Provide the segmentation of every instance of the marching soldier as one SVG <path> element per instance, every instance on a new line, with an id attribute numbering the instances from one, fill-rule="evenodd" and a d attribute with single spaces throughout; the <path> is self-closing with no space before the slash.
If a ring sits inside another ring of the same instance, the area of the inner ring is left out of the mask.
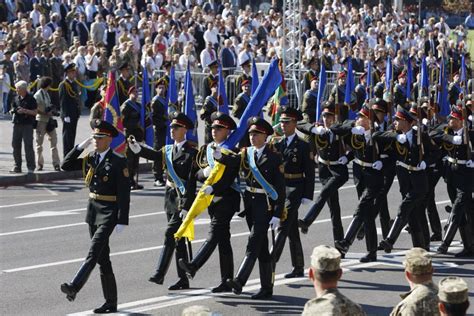
<path id="1" fill-rule="evenodd" d="M 123 63 L 119 66 L 120 76 L 118 80 L 117 81 L 117 85 L 119 104 L 122 104 L 127 100 L 128 96 L 128 91 L 133 84 L 130 81 L 130 72 L 128 63 L 124 62 L 126 63 Z"/>
<path id="2" fill-rule="evenodd" d="M 358 113 L 358 118 L 354 121 L 347 121 L 332 127 L 331 130 L 334 134 L 347 139 L 346 144 L 352 148 L 354 157 L 353 171 L 354 181 L 359 199 L 359 203 L 355 211 L 354 216 L 345 234 L 344 239 L 335 242 L 336 248 L 343 253 L 347 253 L 355 238 L 360 228 L 364 226 L 367 251 L 367 255 L 361 258 L 359 262 L 371 262 L 377 260 L 377 233 L 375 223 L 376 211 L 374 202 L 383 184 L 383 174 L 381 170 L 383 165 L 381 160 L 379 146 L 373 138 L 373 115 L 368 107 L 364 106 Z"/>
<path id="3" fill-rule="evenodd" d="M 237 96 L 234 102 L 234 106 L 232 110 L 232 115 L 237 118 L 240 119 L 248 104 L 250 100 L 251 95 L 250 82 L 249 80 L 243 80 L 241 83 L 242 92 Z"/>
<path id="4" fill-rule="evenodd" d="M 339 202 L 339 198 L 338 189 L 344 185 L 348 180 L 348 169 L 347 167 L 348 159 L 345 155 L 343 141 L 341 137 L 335 135 L 331 129 L 335 123 L 335 114 L 334 105 L 329 102 L 325 102 L 322 113 L 324 126 L 315 126 L 311 123 L 303 125 L 300 124 L 300 130 L 307 133 L 310 132 L 314 138 L 313 143 L 315 144 L 318 155 L 318 167 L 320 180 L 323 186 L 314 204 L 307 213 L 303 219 L 298 221 L 301 232 L 306 234 L 310 225 L 316 220 L 326 203 L 328 204 L 331 218 L 334 241 L 341 240 L 344 236 L 343 228 L 341 218 L 341 210 Z"/>
<path id="5" fill-rule="evenodd" d="M 346 77 L 346 72 L 340 71 L 337 77 L 337 85 L 334 86 L 330 94 L 329 99 L 330 103 L 335 103 L 336 109 L 336 121 L 342 122 L 348 119 L 349 111 L 349 106 L 356 102 L 354 91 L 351 94 L 350 104 L 345 104 L 344 101 L 345 97 Z"/>
<path id="6" fill-rule="evenodd" d="M 279 141 L 275 143 L 275 149 L 283 156 L 284 171 L 284 175 L 286 187 L 286 197 L 285 206 L 287 210 L 287 219 L 283 221 L 278 231 L 274 245 L 271 251 L 271 255 L 275 263 L 279 261 L 287 237 L 288 237 L 293 269 L 290 273 L 286 274 L 284 278 L 302 277 L 304 274 L 304 256 L 298 228 L 298 211 L 300 204 L 308 204 L 313 197 L 315 172 L 314 159 L 313 155 L 310 151 L 308 143 L 301 139 L 296 134 L 296 130 L 297 122 L 303 119 L 301 114 L 298 110 L 288 107 L 282 107 L 280 119 L 280 125 L 284 135 Z"/>
<path id="7" fill-rule="evenodd" d="M 64 156 L 72 150 L 74 146 L 78 120 L 80 116 L 80 89 L 75 81 L 76 77 L 76 65 L 72 63 L 65 67 L 66 78 L 59 84 L 59 97 L 61 116 L 63 123 L 63 130 L 62 132 Z"/>
<path id="8" fill-rule="evenodd" d="M 284 168 L 280 155 L 271 149 L 266 143 L 266 138 L 274 133 L 271 125 L 263 119 L 258 117 L 251 117 L 248 121 L 250 140 L 252 146 L 242 149 L 243 170 L 246 180 L 246 189 L 244 195 L 244 204 L 246 220 L 251 230 L 246 249 L 246 254 L 235 277 L 227 280 L 227 284 L 232 288 L 235 294 L 240 294 L 250 275 L 257 259 L 259 260 L 260 279 L 261 287 L 260 291 L 252 296 L 252 299 L 270 299 L 273 294 L 273 279 L 272 275 L 273 265 L 272 259 L 268 250 L 268 241 L 267 232 L 270 225 L 273 229 L 277 228 L 284 212 L 285 200 L 285 189 Z"/>
<path id="9" fill-rule="evenodd" d="M 471 152 L 470 152 L 474 137 L 474 132 L 467 124 L 463 125 L 463 120 L 467 119 L 461 108 L 453 106 L 449 117 L 447 126 L 444 130 L 440 128 L 432 132 L 430 135 L 436 143 L 442 146 L 447 152 L 447 165 L 445 171 L 445 177 L 447 185 L 448 194 L 453 205 L 449 220 L 449 224 L 440 246 L 436 252 L 446 254 L 451 243 L 459 227 L 459 229 L 464 249 L 455 255 L 457 257 L 466 257 L 474 255 L 471 220 L 472 215 L 469 210 L 469 205 L 471 202 L 472 189 L 474 185 L 474 163 L 470 158 Z"/>
<path id="10" fill-rule="evenodd" d="M 172 112 L 170 116 L 171 137 L 174 141 L 174 145 L 167 145 L 158 151 L 140 145 L 132 139 L 129 139 L 129 146 L 134 153 L 149 160 L 158 161 L 163 154 L 165 158 L 165 165 L 167 172 L 167 178 L 165 192 L 165 208 L 168 221 L 168 225 L 165 233 L 164 246 L 162 249 L 155 274 L 149 278 L 150 283 L 163 284 L 165 276 L 168 270 L 173 254 L 176 248 L 176 261 L 179 280 L 168 288 L 168 290 L 189 289 L 189 282 L 185 270 L 180 267 L 179 262 L 180 259 L 187 260 L 188 256 L 184 238 L 176 242 L 174 236 L 181 224 L 192 204 L 196 194 L 195 159 L 197 151 L 185 138 L 186 132 L 194 127 L 193 123 L 184 113 Z"/>
<path id="11" fill-rule="evenodd" d="M 379 248 L 384 249 L 385 253 L 390 253 L 404 226 L 409 223 L 411 236 L 414 247 L 420 247 L 424 248 L 430 242 L 425 240 L 421 225 L 423 213 L 421 209 L 422 202 L 426 195 L 428 190 L 428 181 L 426 173 L 426 167 L 434 162 L 435 157 L 431 155 L 433 146 L 427 134 L 417 128 L 413 128 L 417 119 L 408 111 L 398 105 L 394 123 L 395 131 L 379 132 L 375 132 L 374 139 L 379 140 L 385 145 L 390 143 L 395 148 L 397 177 L 399 181 L 400 190 L 402 197 L 402 201 L 399 207 L 398 213 L 394 221 L 386 238 L 380 242 Z"/>
<path id="12" fill-rule="evenodd" d="M 156 88 L 156 96 L 152 100 L 151 106 L 152 110 L 152 118 L 154 129 L 154 143 L 153 148 L 158 151 L 165 145 L 167 132 L 168 113 L 166 113 L 166 92 L 167 86 L 166 79 L 162 78 L 158 80 Z M 163 160 L 160 156 L 156 162 L 153 162 L 153 170 L 155 182 L 154 185 L 162 187 L 166 185 L 163 178 Z"/>
<path id="13" fill-rule="evenodd" d="M 216 60 L 212 60 L 207 66 L 210 70 L 209 74 L 203 81 L 203 99 L 205 99 L 212 94 L 212 87 L 215 83 L 217 86 L 218 78 L 218 61 Z"/>
<path id="14" fill-rule="evenodd" d="M 236 78 L 235 85 L 237 87 L 241 87 L 243 82 L 246 81 L 250 82 L 249 83 L 250 86 L 252 81 L 251 70 L 251 61 L 249 57 L 248 59 L 244 60 L 241 64 L 242 71 L 243 73 Z"/>
<path id="15" fill-rule="evenodd" d="M 367 83 L 366 85 L 367 79 L 367 72 L 364 72 L 360 77 L 359 81 L 359 85 L 358 83 L 355 88 L 356 104 L 356 111 L 360 111 L 364 103 L 367 98 Z"/>
<path id="16" fill-rule="evenodd" d="M 64 68 L 62 62 L 60 49 L 57 45 L 52 48 L 52 55 L 50 59 L 49 58 L 51 69 L 51 74 L 52 82 L 51 86 L 54 90 L 59 86 L 64 74 Z M 53 105 L 57 108 L 59 108 L 59 97 L 58 92 L 54 91 L 49 91 Z"/>
<path id="17" fill-rule="evenodd" d="M 416 247 L 409 250 L 406 254 L 405 261 L 403 262 L 405 269 L 405 276 L 410 286 L 410 291 L 402 295 L 403 300 L 395 306 L 390 315 L 390 316 L 413 315 L 439 315 L 438 308 L 438 290 L 432 279 L 433 272 L 432 261 L 431 257 L 425 249 Z"/>
<path id="18" fill-rule="evenodd" d="M 338 291 L 337 284 L 341 277 L 343 272 L 340 266 L 341 259 L 341 255 L 336 249 L 329 246 L 321 245 L 314 248 L 311 257 L 311 265 L 309 269 L 309 277 L 312 282 L 316 292 L 316 298 L 311 299 L 306 303 L 302 314 L 303 316 L 324 315 L 344 315 L 361 316 L 365 314 L 362 308 L 357 304 L 353 302 Z"/>
<path id="19" fill-rule="evenodd" d="M 220 112 L 215 112 L 211 115 L 212 123 L 212 130 L 213 142 L 202 146 L 197 155 L 197 163 L 200 168 L 196 175 L 198 181 L 204 182 L 208 177 L 216 161 L 223 163 L 226 167 L 220 180 L 211 186 L 206 186 L 204 193 L 214 195 L 213 200 L 208 208 L 209 215 L 211 220 L 209 236 L 201 247 L 193 260 L 189 263 L 183 259 L 178 260 L 180 267 L 186 271 L 192 279 L 196 273 L 205 263 L 211 255 L 216 247 L 219 246 L 219 256 L 221 275 L 221 283 L 210 291 L 214 293 L 230 292 L 231 288 L 226 284 L 226 280 L 233 277 L 234 271 L 233 253 L 231 244 L 230 223 L 234 214 L 239 211 L 240 203 L 240 185 L 237 179 L 240 165 L 240 156 L 234 156 L 229 158 L 221 153 L 220 147 L 227 138 L 231 131 L 235 129 L 236 125 L 232 118 L 228 115 Z"/>
<path id="20" fill-rule="evenodd" d="M 140 119 L 141 111 L 141 104 L 137 102 L 138 94 L 135 86 L 131 86 L 128 90 L 129 97 L 121 106 L 121 112 L 126 139 L 133 135 L 137 142 L 143 141 L 144 137 L 144 129 L 141 125 Z M 127 159 L 130 176 L 131 189 L 136 190 L 143 189 L 143 186 L 138 183 L 135 178 L 139 165 L 139 156 L 134 154 L 134 153 L 128 146 L 127 151 Z"/>
<path id="21" fill-rule="evenodd" d="M 394 104 L 397 105 L 405 106 L 408 97 L 410 97 L 411 96 L 407 96 L 406 85 L 406 72 L 402 72 L 398 75 L 397 79 L 398 81 L 394 88 Z"/>
<path id="22" fill-rule="evenodd" d="M 313 77 L 310 83 L 310 89 L 306 91 L 304 95 L 302 104 L 301 109 L 303 116 L 304 123 L 301 123 L 304 125 L 310 123 L 311 128 L 315 122 L 316 118 L 316 111 L 318 92 L 317 93 L 318 83 L 318 77 Z M 315 135 L 311 134 L 309 135 L 305 135 L 305 140 L 309 143 L 312 154 L 316 154 L 316 147 L 315 143 L 314 136 Z"/>
<path id="23" fill-rule="evenodd" d="M 97 262 L 100 268 L 100 276 L 105 302 L 101 307 L 94 309 L 93 313 L 111 313 L 117 311 L 117 290 L 115 278 L 109 256 L 109 238 L 115 228 L 119 232 L 123 229 L 124 225 L 128 225 L 129 219 L 130 192 L 129 177 L 126 160 L 123 156 L 116 153 L 110 147 L 112 138 L 118 135 L 118 131 L 110 123 L 95 119 L 90 126 L 94 129 L 93 136 L 75 147 L 67 154 L 61 168 L 67 171 L 74 170 L 84 170 L 85 181 L 90 190 L 86 218 L 86 222 L 89 226 L 90 237 L 92 238 L 89 254 L 71 282 L 62 284 L 61 291 L 66 294 L 69 301 L 73 301 L 86 282 Z M 78 158 L 94 139 L 95 154 L 88 154 L 83 158 Z"/>
<path id="24" fill-rule="evenodd" d="M 304 91 L 311 89 L 311 82 L 313 79 L 318 77 L 318 66 L 319 61 L 316 57 L 312 57 L 308 62 L 308 66 L 309 70 L 304 74 L 304 78 L 303 87 Z"/>
<path id="25" fill-rule="evenodd" d="M 205 144 L 209 144 L 212 140 L 212 124 L 211 115 L 218 110 L 219 106 L 217 98 L 218 95 L 217 90 L 218 86 L 217 81 L 212 83 L 211 90 L 211 95 L 207 96 L 204 102 L 200 111 L 200 119 L 205 122 L 205 131 L 204 136 L 205 140 Z"/>

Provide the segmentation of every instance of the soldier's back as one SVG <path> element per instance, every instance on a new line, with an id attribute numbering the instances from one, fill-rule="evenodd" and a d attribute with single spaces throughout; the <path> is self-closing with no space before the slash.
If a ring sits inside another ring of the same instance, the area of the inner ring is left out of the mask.
<path id="1" fill-rule="evenodd" d="M 437 288 L 435 284 L 430 282 L 426 284 L 417 284 L 392 311 L 391 316 L 400 315 L 411 315 L 422 316 L 427 315 L 435 316 L 439 315 L 438 304 Z"/>
<path id="2" fill-rule="evenodd" d="M 354 316 L 365 315 L 365 314 L 361 307 L 357 304 L 353 302 L 342 294 L 337 289 L 333 288 L 334 289 L 329 289 L 320 297 L 309 300 L 305 305 L 302 315 L 304 316 L 321 315 Z"/>

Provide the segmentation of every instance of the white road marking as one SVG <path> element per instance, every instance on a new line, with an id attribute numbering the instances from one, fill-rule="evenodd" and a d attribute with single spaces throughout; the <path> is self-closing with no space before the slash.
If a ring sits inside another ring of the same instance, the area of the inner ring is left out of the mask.
<path id="1" fill-rule="evenodd" d="M 6 208 L 20 206 L 24 206 L 38 204 L 50 203 L 54 202 L 58 202 L 60 200 L 46 200 L 42 201 L 37 201 L 21 203 L 16 204 L 4 205 L 0 205 L 0 209 L 2 208 Z"/>
<path id="2" fill-rule="evenodd" d="M 83 211 L 85 209 L 72 209 L 74 210 L 56 211 L 42 211 L 35 213 L 18 217 L 15 218 L 18 219 L 31 218 L 44 217 L 62 216 L 73 215 L 77 215 L 77 212 Z"/>

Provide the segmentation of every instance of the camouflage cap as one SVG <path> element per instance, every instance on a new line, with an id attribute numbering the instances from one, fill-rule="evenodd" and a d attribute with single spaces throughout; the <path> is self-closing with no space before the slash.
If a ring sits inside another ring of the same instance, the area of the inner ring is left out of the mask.
<path id="1" fill-rule="evenodd" d="M 451 276 L 442 279 L 439 283 L 439 289 L 438 296 L 441 301 L 452 304 L 457 304 L 462 303 L 468 300 L 468 290 L 467 283 L 463 279 L 458 277 Z"/>
<path id="2" fill-rule="evenodd" d="M 409 250 L 406 254 L 405 261 L 403 262 L 406 270 L 415 275 L 420 275 L 432 272 L 432 262 L 430 254 L 423 248 L 416 247 Z"/>
<path id="3" fill-rule="evenodd" d="M 325 272 L 336 271 L 340 269 L 341 255 L 339 251 L 332 247 L 324 245 L 321 245 L 314 248 L 311 257 L 311 266 L 316 269 L 320 271 Z"/>

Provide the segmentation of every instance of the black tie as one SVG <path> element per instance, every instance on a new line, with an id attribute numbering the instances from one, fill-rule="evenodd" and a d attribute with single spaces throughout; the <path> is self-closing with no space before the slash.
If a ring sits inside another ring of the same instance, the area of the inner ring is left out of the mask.
<path id="1" fill-rule="evenodd" d="M 100 154 L 98 153 L 96 153 L 95 158 L 95 166 L 97 167 L 99 165 L 100 161 Z"/>
<path id="2" fill-rule="evenodd" d="M 179 146 L 175 145 L 173 147 L 173 157 L 177 155 L 178 151 L 178 147 Z"/>

